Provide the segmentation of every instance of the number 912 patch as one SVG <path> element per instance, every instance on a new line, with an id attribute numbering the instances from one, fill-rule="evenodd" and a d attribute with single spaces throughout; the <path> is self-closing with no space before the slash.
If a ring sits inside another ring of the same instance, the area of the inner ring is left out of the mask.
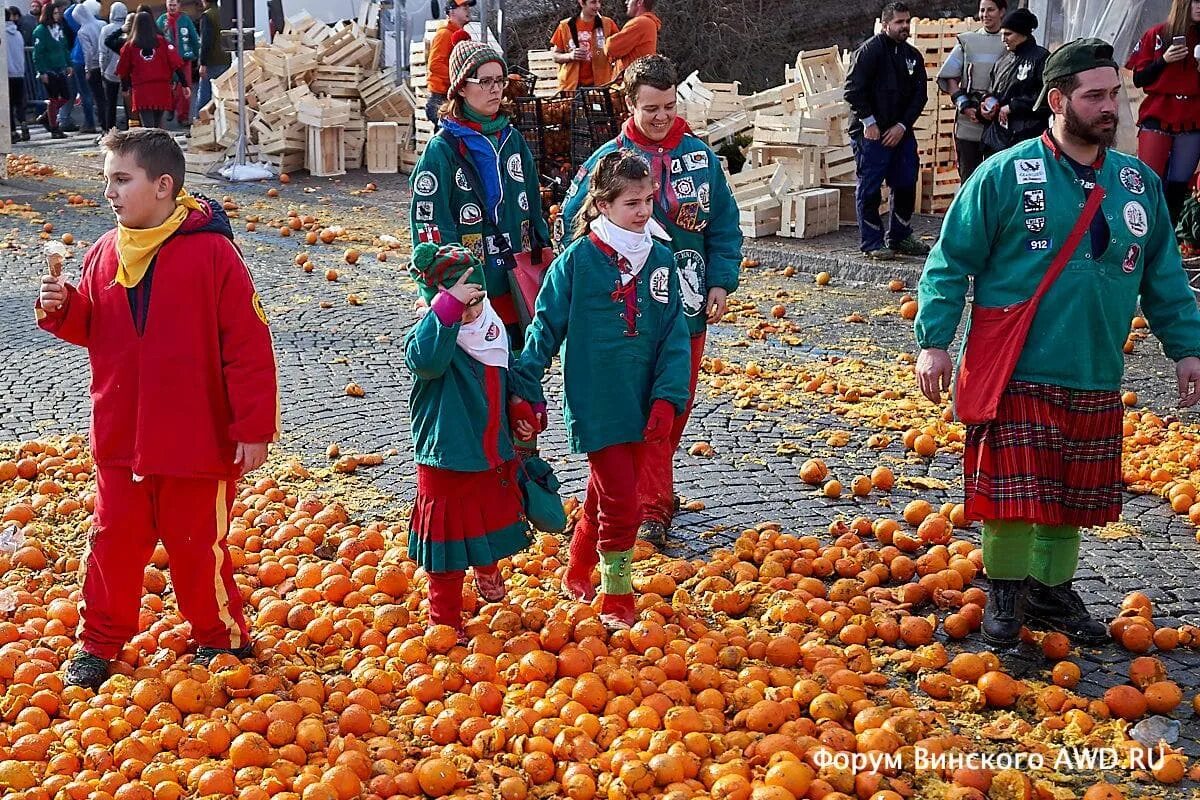
<path id="1" fill-rule="evenodd" d="M 1052 246 L 1052 239 L 1031 239 L 1026 241 L 1026 249 L 1033 252 L 1042 252 L 1049 251 Z"/>

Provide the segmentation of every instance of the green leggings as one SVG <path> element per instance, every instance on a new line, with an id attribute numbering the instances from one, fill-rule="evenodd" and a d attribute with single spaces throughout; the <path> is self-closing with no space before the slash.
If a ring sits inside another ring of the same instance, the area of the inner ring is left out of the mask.
<path id="1" fill-rule="evenodd" d="M 989 578 L 1003 580 L 1021 580 L 1031 576 L 1044 585 L 1053 586 L 1064 583 L 1073 577 L 1078 564 L 1080 541 L 1079 527 L 1038 525 L 1019 521 L 996 520 L 984 522 L 982 534 L 983 561 Z"/>

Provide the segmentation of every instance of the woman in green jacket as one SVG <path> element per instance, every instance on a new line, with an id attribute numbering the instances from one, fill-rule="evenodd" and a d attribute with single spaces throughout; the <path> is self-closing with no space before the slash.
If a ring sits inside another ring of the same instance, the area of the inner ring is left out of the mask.
<path id="1" fill-rule="evenodd" d="M 74 73 L 70 63 L 65 30 L 62 24 L 63 11 L 60 7 L 47 3 L 43 8 L 40 23 L 33 31 L 34 42 L 32 54 L 33 63 L 38 79 L 43 83 L 48 99 L 48 106 L 44 123 L 54 139 L 68 138 L 58 125 L 58 111 L 67 103 L 70 96 L 68 80 Z"/>

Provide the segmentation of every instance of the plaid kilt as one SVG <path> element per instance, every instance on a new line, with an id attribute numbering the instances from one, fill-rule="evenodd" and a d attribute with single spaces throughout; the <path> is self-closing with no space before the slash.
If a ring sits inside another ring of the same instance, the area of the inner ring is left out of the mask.
<path id="1" fill-rule="evenodd" d="M 989 423 L 968 426 L 964 456 L 965 511 L 970 520 L 1019 520 L 1038 524 L 1089 527 L 1116 521 L 1120 516 L 1123 488 L 1121 470 L 1123 406 L 1118 391 L 1074 390 L 1046 384 L 1011 381 L 1000 398 L 996 419 Z"/>

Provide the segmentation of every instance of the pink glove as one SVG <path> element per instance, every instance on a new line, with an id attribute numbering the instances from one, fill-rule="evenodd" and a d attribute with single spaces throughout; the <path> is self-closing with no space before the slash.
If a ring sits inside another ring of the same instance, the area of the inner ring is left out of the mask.
<path id="1" fill-rule="evenodd" d="M 644 440 L 649 443 L 665 440 L 670 434 L 675 418 L 674 406 L 666 400 L 658 399 L 653 401 L 648 420 L 643 432 Z"/>

